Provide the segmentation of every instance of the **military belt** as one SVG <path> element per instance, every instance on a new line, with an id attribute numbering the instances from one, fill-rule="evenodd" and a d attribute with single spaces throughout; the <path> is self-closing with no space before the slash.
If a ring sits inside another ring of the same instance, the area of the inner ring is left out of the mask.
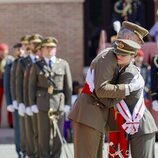
<path id="1" fill-rule="evenodd" d="M 53 92 L 53 94 L 62 93 L 65 91 L 61 90 L 54 89 Z M 48 87 L 38 87 L 38 90 L 42 90 L 47 91 L 48 89 Z"/>

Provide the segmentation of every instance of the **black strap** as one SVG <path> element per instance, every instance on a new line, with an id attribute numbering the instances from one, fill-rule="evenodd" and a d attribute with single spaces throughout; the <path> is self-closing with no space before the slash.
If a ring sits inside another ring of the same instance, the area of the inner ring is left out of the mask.
<path id="1" fill-rule="evenodd" d="M 55 87 L 56 87 L 53 79 L 51 76 L 51 71 L 48 69 L 44 68 L 44 66 L 47 66 L 40 61 L 37 61 L 39 62 L 36 62 L 36 64 L 43 73 L 45 77 L 46 79 L 47 77 L 47 79 L 52 86 Z"/>

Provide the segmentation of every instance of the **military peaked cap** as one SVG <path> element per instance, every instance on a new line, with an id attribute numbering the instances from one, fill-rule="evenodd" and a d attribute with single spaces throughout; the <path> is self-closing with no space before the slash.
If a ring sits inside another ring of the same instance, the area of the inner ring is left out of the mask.
<path id="1" fill-rule="evenodd" d="M 115 54 L 124 55 L 136 55 L 138 50 L 142 47 L 137 43 L 131 40 L 123 39 L 118 39 L 115 41 L 115 45 L 116 49 L 114 51 Z"/>
<path id="2" fill-rule="evenodd" d="M 42 42 L 41 46 L 44 47 L 45 46 L 49 46 L 56 47 L 58 42 L 58 40 L 56 38 L 52 37 L 46 37 Z"/>
<path id="3" fill-rule="evenodd" d="M 148 30 L 147 30 L 144 28 L 138 25 L 128 21 L 124 21 L 122 24 L 122 28 L 126 28 L 132 31 L 138 36 L 142 43 L 144 43 L 143 38 L 149 33 Z"/>
<path id="4" fill-rule="evenodd" d="M 32 43 L 41 43 L 43 39 L 42 35 L 38 34 L 36 34 L 32 35 L 29 39 L 29 42 Z"/>
<path id="5" fill-rule="evenodd" d="M 29 38 L 32 36 L 30 35 L 27 35 L 23 36 L 20 40 L 20 42 L 23 44 L 28 44 L 29 42 Z"/>

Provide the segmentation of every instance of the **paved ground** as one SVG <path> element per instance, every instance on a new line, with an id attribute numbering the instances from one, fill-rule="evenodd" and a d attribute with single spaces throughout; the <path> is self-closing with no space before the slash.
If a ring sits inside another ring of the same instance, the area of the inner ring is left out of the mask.
<path id="1" fill-rule="evenodd" d="M 17 156 L 15 150 L 15 145 L 13 144 L 14 140 L 13 138 L 14 136 L 13 129 L 4 128 L 0 128 L 0 158 L 17 158 Z M 106 156 L 107 154 L 107 145 L 106 143 L 103 149 L 104 153 L 104 158 L 106 158 L 105 154 Z M 73 153 L 73 144 L 70 144 L 68 145 L 70 150 L 71 150 L 71 154 L 74 154 Z M 156 158 L 158 158 L 158 143 L 156 143 Z M 61 158 L 67 158 L 65 154 L 64 149 L 63 149 L 62 153 Z M 72 157 L 68 157 L 70 158 L 74 158 L 73 157 L 73 155 L 72 156 Z"/>

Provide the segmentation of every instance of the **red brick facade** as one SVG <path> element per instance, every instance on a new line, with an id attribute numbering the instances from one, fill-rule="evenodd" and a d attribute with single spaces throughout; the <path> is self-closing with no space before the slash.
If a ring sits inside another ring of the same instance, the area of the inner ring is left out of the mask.
<path id="1" fill-rule="evenodd" d="M 0 2 L 0 42 L 6 42 L 11 47 L 17 42 L 18 42 L 21 37 L 26 34 L 30 34 L 39 33 L 45 36 L 55 36 L 59 41 L 57 56 L 67 60 L 70 64 L 71 69 L 73 78 L 73 80 L 77 80 L 82 81 L 83 67 L 83 0 L 32 0 L 32 2 L 29 0 L 28 1 L 24 0 L 6 0 Z"/>

